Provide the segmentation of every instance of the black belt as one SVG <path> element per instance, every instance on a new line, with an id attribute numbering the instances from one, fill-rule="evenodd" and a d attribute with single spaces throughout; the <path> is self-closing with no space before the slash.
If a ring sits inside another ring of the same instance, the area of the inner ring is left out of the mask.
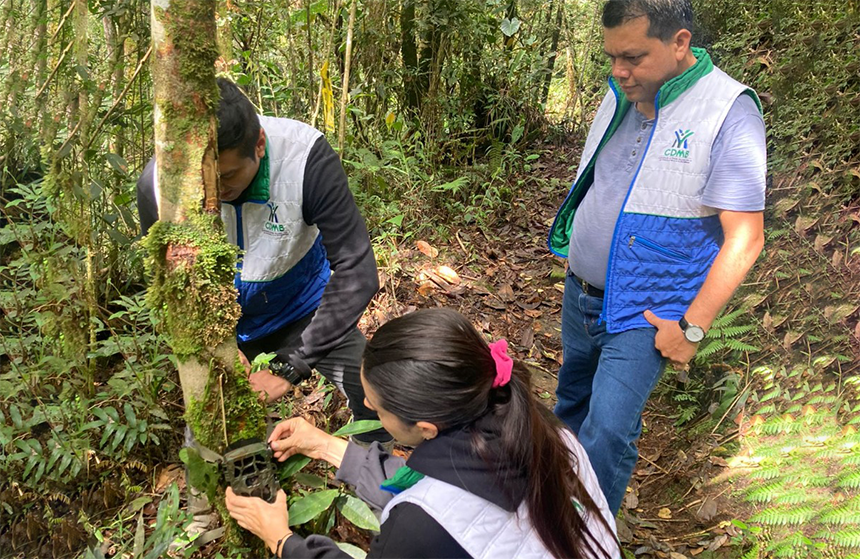
<path id="1" fill-rule="evenodd" d="M 593 297 L 602 298 L 604 297 L 604 290 L 596 287 L 588 283 L 577 276 L 573 274 L 571 274 L 574 279 L 580 284 L 583 291 L 586 294 Z"/>

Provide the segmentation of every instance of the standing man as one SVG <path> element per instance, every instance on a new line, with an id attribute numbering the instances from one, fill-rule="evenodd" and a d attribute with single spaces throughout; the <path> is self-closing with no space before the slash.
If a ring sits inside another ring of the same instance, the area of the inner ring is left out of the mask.
<path id="1" fill-rule="evenodd" d="M 589 455 L 612 512 L 618 512 L 638 456 L 636 441 L 641 433 L 643 408 L 668 361 L 680 367 L 689 362 L 713 321 L 738 287 L 763 248 L 763 216 L 766 170 L 766 142 L 759 101 L 755 93 L 714 66 L 706 50 L 691 47 L 692 8 L 689 0 L 609 0 L 603 8 L 604 49 L 612 64 L 610 87 L 592 123 L 574 185 L 560 209 L 549 234 L 549 250 L 568 259 L 562 318 L 563 364 L 559 372 L 555 413 L 576 433 Z"/>
<path id="2" fill-rule="evenodd" d="M 379 287 L 376 266 L 366 227 L 352 196 L 339 158 L 320 131 L 296 120 L 258 116 L 251 102 L 232 82 L 219 77 L 220 96 L 218 138 L 222 209 L 221 214 L 229 240 L 243 251 L 235 281 L 242 313 L 236 329 L 239 348 L 251 359 L 264 351 L 278 354 L 267 370 L 250 375 L 251 387 L 265 395 L 269 403 L 281 398 L 294 384 L 310 376 L 313 367 L 345 393 L 355 420 L 377 419 L 377 414 L 366 407 L 359 373 L 365 338 L 355 325 Z M 137 183 L 138 204 L 143 234 L 158 219 L 157 196 L 153 184 L 154 160 L 150 161 Z M 382 429 L 355 437 L 360 443 L 390 442 L 391 436 Z"/>

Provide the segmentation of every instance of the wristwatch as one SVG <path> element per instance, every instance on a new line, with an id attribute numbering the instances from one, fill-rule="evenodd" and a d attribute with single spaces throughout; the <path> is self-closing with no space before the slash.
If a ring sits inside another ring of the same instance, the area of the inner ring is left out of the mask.
<path id="1" fill-rule="evenodd" d="M 692 343 L 699 343 L 705 338 L 705 332 L 703 328 L 697 325 L 691 324 L 683 316 L 679 321 L 679 325 L 683 332 L 686 340 Z"/>
<path id="2" fill-rule="evenodd" d="M 273 374 L 282 378 L 293 384 L 295 384 L 302 379 L 301 373 L 291 364 L 287 362 L 277 361 L 273 361 L 269 363 L 269 369 Z"/>

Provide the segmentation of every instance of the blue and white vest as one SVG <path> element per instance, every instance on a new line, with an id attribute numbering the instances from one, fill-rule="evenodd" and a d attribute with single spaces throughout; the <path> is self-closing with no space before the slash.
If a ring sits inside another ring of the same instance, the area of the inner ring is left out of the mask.
<path id="1" fill-rule="evenodd" d="M 723 233 L 716 210 L 701 203 L 710 168 L 711 147 L 731 107 L 740 95 L 749 94 L 760 105 L 756 93 L 714 66 L 704 49 L 693 49 L 697 63 L 662 86 L 655 99 L 656 117 L 643 158 L 630 185 L 614 230 L 607 269 L 602 317 L 611 333 L 651 326 L 641 314 L 648 308 L 663 319 L 680 319 L 698 293 L 723 241 Z M 548 245 L 553 254 L 566 257 L 575 211 L 594 179 L 595 159 L 632 105 L 610 79 L 610 89 L 599 108 L 587 139 L 576 179 L 550 230 Z"/>
<path id="2" fill-rule="evenodd" d="M 265 336 L 309 314 L 318 307 L 331 273 L 318 227 L 304 223 L 302 208 L 305 165 L 312 147 L 322 134 L 314 128 L 299 121 L 260 116 L 259 120 L 267 136 L 267 150 L 257 177 L 237 202 L 222 204 L 221 214 L 229 241 L 244 251 L 235 280 L 242 312 L 237 328 L 239 341 L 250 341 Z"/>
<path id="3" fill-rule="evenodd" d="M 430 477 L 425 477 L 414 485 L 398 494 L 385 506 L 380 521 L 385 522 L 392 508 L 400 503 L 407 502 L 419 506 L 438 523 L 475 559 L 517 558 L 522 559 L 552 559 L 553 555 L 545 548 L 529 518 L 527 505 L 523 502 L 516 512 L 510 512 L 463 489 Z M 610 530 L 595 517 L 585 516 L 586 524 L 603 549 L 613 553 L 612 557 L 618 557 L 618 546 L 615 533 L 615 520 L 609 509 L 584 449 L 568 430 L 562 430 L 562 436 L 576 458 L 578 465 L 578 476 L 599 509 Z M 584 557 L 580 559 L 599 559 Z"/>

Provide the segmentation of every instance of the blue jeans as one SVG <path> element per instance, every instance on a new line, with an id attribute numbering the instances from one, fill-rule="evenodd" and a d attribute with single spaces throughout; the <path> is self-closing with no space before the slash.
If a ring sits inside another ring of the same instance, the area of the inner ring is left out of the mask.
<path id="1" fill-rule="evenodd" d="M 563 364 L 559 371 L 555 414 L 572 429 L 587 452 L 611 511 L 618 512 L 638 457 L 637 440 L 641 433 L 643 407 L 665 368 L 665 360 L 654 347 L 656 328 L 643 328 L 612 334 L 606 332 L 606 323 L 599 320 L 604 299 L 587 295 L 576 278 L 568 272 L 565 285 L 562 314 Z"/>

